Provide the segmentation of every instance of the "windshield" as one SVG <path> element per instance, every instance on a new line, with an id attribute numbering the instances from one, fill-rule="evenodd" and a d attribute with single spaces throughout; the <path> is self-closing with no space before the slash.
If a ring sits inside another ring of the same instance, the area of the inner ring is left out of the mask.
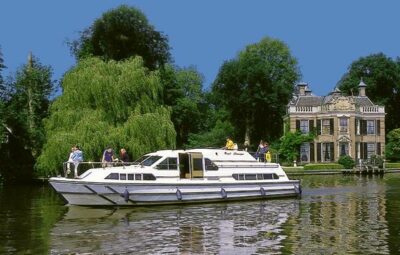
<path id="1" fill-rule="evenodd" d="M 160 156 L 152 156 L 146 155 L 144 156 L 143 156 L 135 161 L 134 164 L 138 165 L 139 164 L 143 165 L 144 166 L 150 166 L 160 159 L 162 157 Z"/>

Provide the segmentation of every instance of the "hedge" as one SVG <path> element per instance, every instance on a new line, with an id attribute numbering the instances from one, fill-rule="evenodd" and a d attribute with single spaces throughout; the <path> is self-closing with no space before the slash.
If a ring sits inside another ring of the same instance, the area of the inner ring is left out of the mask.
<path id="1" fill-rule="evenodd" d="M 391 163 L 387 162 L 389 163 L 385 163 L 385 168 L 400 168 L 400 163 Z"/>
<path id="2" fill-rule="evenodd" d="M 341 165 L 336 163 L 323 163 L 319 164 L 308 164 L 304 166 L 304 170 L 319 170 L 336 169 L 343 169 L 345 168 Z"/>

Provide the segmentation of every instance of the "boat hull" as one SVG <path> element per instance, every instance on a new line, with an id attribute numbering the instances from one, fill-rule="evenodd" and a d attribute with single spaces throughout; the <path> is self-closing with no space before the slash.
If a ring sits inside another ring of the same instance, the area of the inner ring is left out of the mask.
<path id="1" fill-rule="evenodd" d="M 301 193 L 300 181 L 296 180 L 292 180 L 283 182 L 264 182 L 242 183 L 237 182 L 227 183 L 221 183 L 217 182 L 211 183 L 171 183 L 167 184 L 153 183 L 92 183 L 79 181 L 50 179 L 50 183 L 57 192 L 61 194 L 68 204 L 74 205 L 97 206 L 124 206 L 147 205 L 173 204 L 196 203 L 241 200 L 262 199 L 299 196 Z"/>

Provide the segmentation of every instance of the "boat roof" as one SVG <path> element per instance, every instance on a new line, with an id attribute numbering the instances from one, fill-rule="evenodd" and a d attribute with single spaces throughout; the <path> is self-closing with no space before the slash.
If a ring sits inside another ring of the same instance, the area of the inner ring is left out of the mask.
<path id="1" fill-rule="evenodd" d="M 236 150 L 215 149 L 197 148 L 199 149 L 177 150 L 162 150 L 151 153 L 145 154 L 148 155 L 154 156 L 156 155 L 161 156 L 172 157 L 176 157 L 181 153 L 202 153 L 203 157 L 209 158 L 213 160 L 248 160 L 255 161 L 255 158 L 246 151 Z"/>

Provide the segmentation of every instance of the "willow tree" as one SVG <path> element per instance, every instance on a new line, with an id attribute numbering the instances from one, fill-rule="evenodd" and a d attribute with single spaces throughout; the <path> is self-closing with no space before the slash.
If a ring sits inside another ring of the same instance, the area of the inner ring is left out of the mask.
<path id="1" fill-rule="evenodd" d="M 97 58 L 89 58 L 79 62 L 77 66 L 66 74 L 62 82 L 63 94 L 51 105 L 50 116 L 45 122 L 47 141 L 44 146 L 42 154 L 39 158 L 36 167 L 38 174 L 54 174 L 61 167 L 61 163 L 67 160 L 70 147 L 74 144 L 80 145 L 83 150 L 86 161 L 99 161 L 104 148 L 109 145 L 115 148 L 125 147 L 133 157 L 158 149 L 174 147 L 176 134 L 170 118 L 170 111 L 161 105 L 161 96 L 162 88 L 158 72 L 152 72 L 145 68 L 141 57 L 118 62 L 114 61 L 105 62 Z"/>

